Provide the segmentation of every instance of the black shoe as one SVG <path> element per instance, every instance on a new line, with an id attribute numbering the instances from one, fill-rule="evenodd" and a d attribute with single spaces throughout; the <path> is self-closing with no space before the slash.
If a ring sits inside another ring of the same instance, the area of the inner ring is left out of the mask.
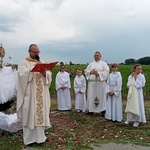
<path id="1" fill-rule="evenodd" d="M 93 115 L 93 112 L 86 112 L 88 113 L 84 113 L 87 115 Z"/>
<path id="2" fill-rule="evenodd" d="M 103 111 L 102 110 L 101 115 L 104 119 L 105 116 L 105 112 L 107 111 Z"/>
<path id="3" fill-rule="evenodd" d="M 70 109 L 69 110 L 65 110 L 69 112 L 72 110 Z"/>

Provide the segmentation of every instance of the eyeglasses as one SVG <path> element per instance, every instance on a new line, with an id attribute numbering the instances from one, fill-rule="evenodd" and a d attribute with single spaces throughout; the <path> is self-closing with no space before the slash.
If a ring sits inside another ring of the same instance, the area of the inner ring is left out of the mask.
<path id="1" fill-rule="evenodd" d="M 31 52 L 35 54 L 39 54 L 40 52 L 41 51 L 36 51 L 38 52 L 30 50 Z"/>

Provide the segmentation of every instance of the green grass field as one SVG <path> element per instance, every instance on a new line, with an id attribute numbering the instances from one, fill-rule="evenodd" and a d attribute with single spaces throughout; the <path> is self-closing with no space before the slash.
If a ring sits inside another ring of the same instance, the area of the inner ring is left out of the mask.
<path id="1" fill-rule="evenodd" d="M 123 99 L 126 99 L 127 94 L 128 90 L 127 85 L 127 81 L 128 77 L 131 73 L 133 69 L 133 66 L 125 65 L 120 65 L 119 70 L 121 72 L 122 76 L 123 83 L 122 90 L 122 95 Z M 144 74 L 146 78 L 146 84 L 144 88 L 144 94 L 145 100 L 150 100 L 150 66 L 146 65 L 148 66 L 142 66 L 144 71 Z M 71 93 L 72 97 L 74 97 L 73 82 L 74 78 L 76 74 L 76 70 L 79 68 L 82 68 L 83 72 L 83 76 L 84 74 L 84 69 L 88 66 L 84 65 L 70 65 L 66 66 L 68 72 L 72 72 L 74 73 L 74 77 L 71 77 Z M 52 81 L 51 85 L 50 90 L 51 95 L 54 96 L 56 95 L 55 86 L 55 77 L 59 70 L 59 66 L 56 66 L 52 71 Z"/>
<path id="2" fill-rule="evenodd" d="M 145 107 L 146 117 L 147 123 L 140 124 L 139 127 L 136 128 L 132 126 L 134 124 L 125 125 L 124 122 L 126 118 L 126 114 L 124 112 L 126 102 L 123 100 L 123 113 L 124 119 L 121 123 L 109 121 L 97 114 L 93 115 L 86 115 L 83 113 L 77 113 L 74 108 L 74 101 L 72 101 L 72 111 L 68 112 L 63 112 L 53 111 L 57 109 L 57 104 L 56 100 L 52 100 L 52 103 L 50 115 L 50 120 L 52 128 L 46 130 L 47 141 L 42 144 L 36 144 L 36 143 L 26 146 L 23 143 L 23 135 L 22 130 L 11 134 L 7 132 L 0 130 L 0 149 L 5 150 L 27 150 L 31 149 L 36 150 L 85 150 L 92 149 L 91 147 L 92 145 L 97 146 L 104 143 L 112 143 L 131 144 L 149 146 L 148 149 L 150 148 L 150 129 L 149 131 L 150 123 L 150 101 L 145 101 Z"/>
<path id="3" fill-rule="evenodd" d="M 150 80 L 150 66 L 143 66 L 145 76 L 147 81 L 144 89 L 145 103 L 145 107 L 146 117 L 147 123 L 143 124 L 140 124 L 138 128 L 133 128 L 132 124 L 128 125 L 125 125 L 124 122 L 126 119 L 126 115 L 124 112 L 126 103 L 127 87 L 126 88 L 127 79 L 130 74 L 132 70 L 132 66 L 120 66 L 119 72 L 121 72 L 123 80 L 122 95 L 123 93 L 123 122 L 120 123 L 116 122 L 109 121 L 97 114 L 95 115 L 88 116 L 83 113 L 77 113 L 74 108 L 74 93 L 73 88 L 71 89 L 72 97 L 72 110 L 69 112 L 60 112 L 56 111 L 57 107 L 56 95 L 55 88 L 55 76 L 59 70 L 59 66 L 56 66 L 52 71 L 53 76 L 53 80 L 50 88 L 51 96 L 53 96 L 51 103 L 50 121 L 53 128 L 46 130 L 46 135 L 48 139 L 45 143 L 41 144 L 33 144 L 27 147 L 23 143 L 23 135 L 22 130 L 11 134 L 7 132 L 0 130 L 0 149 L 5 150 L 20 150 L 34 148 L 32 149 L 49 150 L 53 150 L 57 149 L 66 150 L 83 150 L 92 149 L 90 145 L 98 145 L 104 143 L 111 143 L 134 144 L 139 145 L 150 146 L 150 129 L 149 131 L 150 123 L 150 84 L 149 86 Z M 77 68 L 81 68 L 84 70 L 87 66 L 80 66 L 74 65 L 76 66 L 67 66 L 67 70 L 76 72 Z M 71 77 L 72 88 L 73 86 L 73 81 L 74 77 Z"/>

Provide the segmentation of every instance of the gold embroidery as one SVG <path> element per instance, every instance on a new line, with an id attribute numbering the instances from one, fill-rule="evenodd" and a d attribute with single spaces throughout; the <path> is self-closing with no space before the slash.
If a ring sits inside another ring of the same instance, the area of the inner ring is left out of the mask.
<path id="1" fill-rule="evenodd" d="M 36 75 L 36 86 L 37 84 L 36 92 L 37 106 L 36 110 L 37 118 L 37 124 L 40 125 L 43 123 L 43 110 L 42 112 L 43 104 L 43 96 L 41 95 L 43 91 L 42 82 L 40 79 L 41 79 L 41 75 L 42 74 L 38 73 Z"/>
<path id="2" fill-rule="evenodd" d="M 28 60 L 26 61 L 37 62 L 38 62 L 38 60 L 28 57 L 24 59 Z"/>

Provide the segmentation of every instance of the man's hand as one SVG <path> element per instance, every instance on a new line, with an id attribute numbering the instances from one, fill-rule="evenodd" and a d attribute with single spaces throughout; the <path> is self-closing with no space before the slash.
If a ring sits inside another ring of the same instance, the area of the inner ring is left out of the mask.
<path id="1" fill-rule="evenodd" d="M 90 74 L 95 74 L 93 75 L 99 76 L 99 73 L 94 69 L 90 71 Z"/>
<path id="2" fill-rule="evenodd" d="M 94 74 L 97 76 L 99 76 L 99 74 L 95 69 Z"/>
<path id="3" fill-rule="evenodd" d="M 59 88 L 63 90 L 67 87 L 62 86 L 62 87 Z"/>
<path id="4" fill-rule="evenodd" d="M 134 71 L 132 74 L 132 75 L 136 80 L 137 75 Z"/>
<path id="5" fill-rule="evenodd" d="M 46 76 L 46 70 L 42 70 L 44 71 L 40 72 L 45 78 Z"/>
<path id="6" fill-rule="evenodd" d="M 113 96 L 114 94 L 114 92 L 109 92 L 108 94 L 109 96 Z"/>
<path id="7" fill-rule="evenodd" d="M 80 90 L 77 92 L 81 94 L 83 92 Z"/>
<path id="8" fill-rule="evenodd" d="M 95 69 L 94 69 L 90 71 L 90 74 L 95 74 Z"/>

